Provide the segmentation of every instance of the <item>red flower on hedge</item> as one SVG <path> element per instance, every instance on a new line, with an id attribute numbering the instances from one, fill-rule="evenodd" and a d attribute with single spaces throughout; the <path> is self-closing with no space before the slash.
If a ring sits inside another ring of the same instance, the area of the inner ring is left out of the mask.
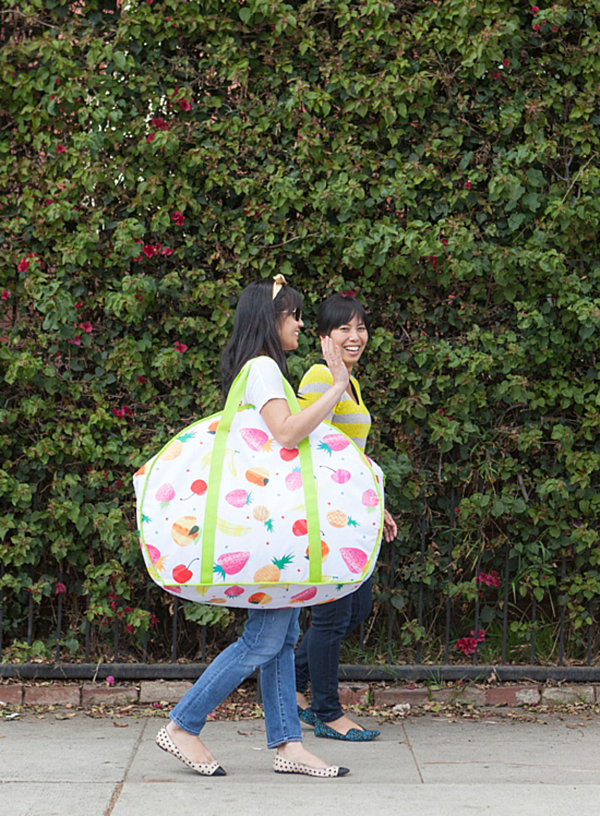
<path id="1" fill-rule="evenodd" d="M 88 321 L 89 322 L 84 322 L 79 324 L 79 328 L 86 333 L 91 333 L 93 330 L 92 324 Z"/>
<path id="2" fill-rule="evenodd" d="M 499 587 L 501 585 L 501 581 L 496 570 L 492 570 L 490 574 L 484 573 L 480 573 L 476 578 L 477 581 L 486 585 L 487 586 Z"/>
<path id="3" fill-rule="evenodd" d="M 175 250 L 171 248 L 167 247 L 165 247 L 161 249 L 160 254 L 164 256 L 169 256 L 173 254 Z"/>
<path id="4" fill-rule="evenodd" d="M 0 297 L 2 300 L 6 300 L 10 297 L 11 293 L 9 290 L 5 290 L 3 289 L 1 294 Z"/>
<path id="5" fill-rule="evenodd" d="M 66 585 L 62 582 L 58 581 L 56 585 L 56 590 L 55 594 L 57 595 L 66 593 Z"/>
<path id="6" fill-rule="evenodd" d="M 58 144 L 56 148 L 56 151 L 58 155 L 62 154 L 62 153 L 66 152 L 67 149 L 65 145 L 61 144 Z"/>
<path id="7" fill-rule="evenodd" d="M 20 273 L 26 272 L 28 270 L 30 263 L 30 261 L 26 259 L 22 259 L 18 265 L 17 268 Z"/>
<path id="8" fill-rule="evenodd" d="M 181 226 L 183 225 L 185 220 L 185 216 L 178 210 L 177 210 L 172 213 L 172 219 L 176 224 Z"/>
<path id="9" fill-rule="evenodd" d="M 467 180 L 464 184 L 464 188 L 468 190 L 470 190 L 472 186 L 472 184 L 468 178 Z"/>
<path id="10" fill-rule="evenodd" d="M 154 127 L 163 131 L 168 131 L 170 128 L 169 123 L 162 117 L 156 117 L 150 120 L 150 126 Z"/>
<path id="11" fill-rule="evenodd" d="M 79 346 L 81 345 L 81 337 L 80 335 L 76 335 L 73 339 L 69 340 L 69 343 Z"/>
<path id="12" fill-rule="evenodd" d="M 192 101 L 192 97 L 190 97 L 189 101 L 184 97 L 182 97 L 179 101 L 178 103 L 180 108 L 186 112 L 191 110 Z"/>
<path id="13" fill-rule="evenodd" d="M 183 354 L 184 353 L 188 350 L 188 346 L 184 344 L 177 340 L 174 344 L 174 348 L 179 352 Z"/>
<path id="14" fill-rule="evenodd" d="M 145 256 L 146 254 L 146 257 L 151 258 L 155 256 L 157 251 L 155 246 L 152 244 L 145 244 L 143 247 L 142 251 Z"/>

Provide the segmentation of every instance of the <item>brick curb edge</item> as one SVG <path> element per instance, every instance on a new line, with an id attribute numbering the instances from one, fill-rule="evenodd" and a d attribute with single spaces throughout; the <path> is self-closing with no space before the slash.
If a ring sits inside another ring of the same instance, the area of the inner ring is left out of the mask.
<path id="1" fill-rule="evenodd" d="M 444 687 L 387 685 L 345 682 L 339 685 L 341 703 L 345 705 L 373 705 L 377 707 L 390 707 L 409 704 L 413 709 L 435 701 L 446 705 L 456 703 L 480 706 L 515 706 L 545 704 L 581 703 L 590 704 L 600 703 L 600 684 L 565 684 L 557 686 L 534 684 L 499 685 L 486 687 L 465 683 L 448 684 Z M 22 683 L 0 684 L 0 705 L 52 705 L 89 708 L 98 705 L 112 705 L 176 703 L 193 684 L 186 681 L 158 681 L 113 685 L 92 682 L 37 685 Z"/>

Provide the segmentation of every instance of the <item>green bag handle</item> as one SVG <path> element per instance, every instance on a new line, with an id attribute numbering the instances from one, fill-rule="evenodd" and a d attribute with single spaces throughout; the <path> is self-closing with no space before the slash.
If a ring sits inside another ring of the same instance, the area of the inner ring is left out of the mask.
<path id="1" fill-rule="evenodd" d="M 213 583 L 214 550 L 218 504 L 227 439 L 233 419 L 243 398 L 252 359 L 245 365 L 235 379 L 229 391 L 224 409 L 216 430 L 209 474 L 202 542 L 202 551 L 200 580 L 203 585 Z M 298 444 L 307 523 L 309 568 L 309 582 L 317 584 L 322 581 L 322 559 L 319 518 L 316 489 L 310 445 L 308 436 Z M 284 390 L 292 414 L 298 413 L 300 409 L 295 393 L 282 374 Z"/>

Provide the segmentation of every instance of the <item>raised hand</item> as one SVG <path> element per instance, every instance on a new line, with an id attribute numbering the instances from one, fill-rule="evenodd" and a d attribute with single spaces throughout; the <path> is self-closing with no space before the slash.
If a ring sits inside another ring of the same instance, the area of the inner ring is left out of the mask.
<path id="1" fill-rule="evenodd" d="M 323 355 L 329 369 L 333 376 L 334 384 L 339 385 L 343 385 L 345 390 L 349 383 L 349 373 L 347 368 L 342 359 L 340 346 L 336 346 L 330 337 L 321 337 L 321 346 Z"/>

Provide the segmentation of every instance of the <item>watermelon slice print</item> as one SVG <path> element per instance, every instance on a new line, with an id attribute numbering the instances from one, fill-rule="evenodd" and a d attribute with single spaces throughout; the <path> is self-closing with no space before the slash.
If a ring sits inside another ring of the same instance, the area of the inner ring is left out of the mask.
<path id="1" fill-rule="evenodd" d="M 293 603 L 301 603 L 306 602 L 310 600 L 316 596 L 317 592 L 317 587 L 310 587 L 291 597 L 290 602 Z"/>

